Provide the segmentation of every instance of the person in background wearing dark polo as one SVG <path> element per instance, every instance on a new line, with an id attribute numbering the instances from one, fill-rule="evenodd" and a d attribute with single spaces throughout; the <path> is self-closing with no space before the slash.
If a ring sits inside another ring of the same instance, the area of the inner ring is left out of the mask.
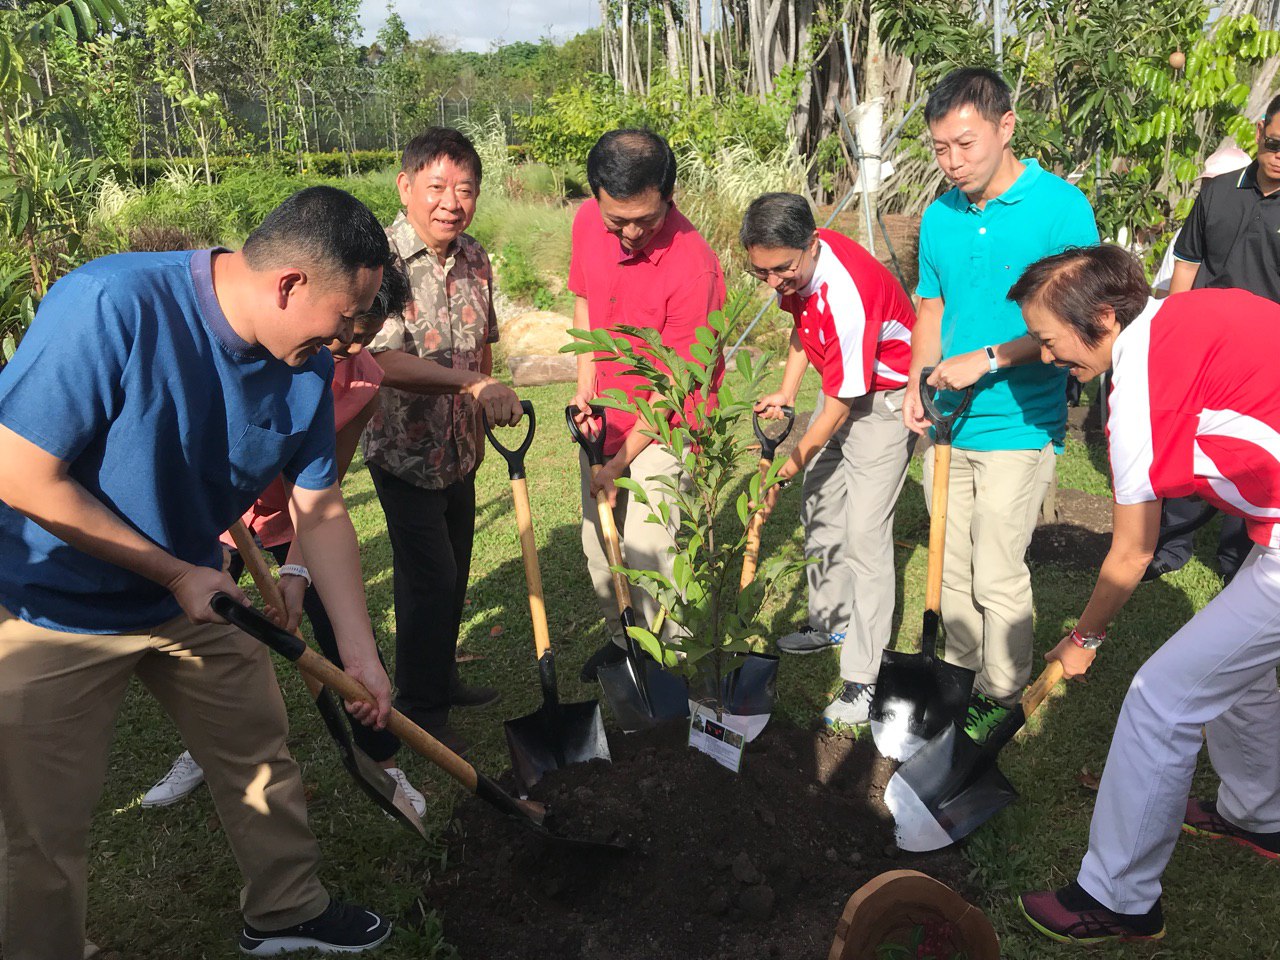
<path id="1" fill-rule="evenodd" d="M 579 329 L 605 329 L 625 325 L 657 329 L 665 343 L 690 361 L 696 332 L 725 301 L 725 288 L 719 258 L 672 201 L 676 177 L 676 159 L 664 138 L 644 129 L 620 129 L 604 134 L 587 155 L 587 175 L 594 197 L 581 206 L 573 224 L 569 288 L 575 295 L 574 326 Z M 582 541 L 588 567 L 611 638 L 587 660 L 582 672 L 584 682 L 594 682 L 598 668 L 625 657 L 624 639 L 612 590 L 610 566 L 602 544 L 595 491 L 604 489 L 613 505 L 627 565 L 671 575 L 673 539 L 681 518 L 673 503 L 668 524 L 647 523 L 650 510 L 615 487 L 614 480 L 626 476 L 639 483 L 653 504 L 664 498 L 664 488 L 650 478 L 680 475 L 680 463 L 662 447 L 652 444 L 633 414 L 609 410 L 605 440 L 606 464 L 596 479 L 591 478 L 585 455 L 581 456 L 583 524 Z M 591 432 L 598 424 L 587 415 L 592 401 L 610 388 L 635 395 L 635 378 L 620 375 L 621 364 L 584 354 L 578 357 L 578 387 L 573 399 L 580 428 Z M 634 593 L 641 622 L 653 623 L 658 611 L 655 600 L 642 590 Z"/>
<path id="2" fill-rule="evenodd" d="M 1223 174 L 1205 183 L 1174 246 L 1175 264 L 1168 294 L 1203 288 L 1238 288 L 1280 303 L 1280 95 L 1268 103 L 1263 120 L 1256 124 L 1257 159 L 1242 171 Z M 1243 519 L 1226 515 L 1222 516 L 1217 553 L 1218 571 L 1229 584 L 1252 548 Z M 1194 531 L 1161 543 L 1143 579 L 1148 582 L 1181 568 L 1192 556 Z M 1165 529 L 1195 519 L 1205 507 L 1199 500 L 1173 497 L 1164 501 L 1161 527 Z"/>
<path id="3" fill-rule="evenodd" d="M 392 550 L 396 636 L 396 707 L 456 752 L 465 752 L 468 745 L 448 724 L 450 708 L 481 706 L 498 700 L 497 689 L 463 684 L 457 672 L 456 649 L 469 574 L 475 522 L 475 475 L 484 453 L 481 409 L 495 425 L 514 425 L 521 417 L 517 394 L 493 378 L 491 344 L 498 339 L 492 267 L 485 249 L 465 232 L 475 213 L 482 175 L 481 162 L 470 140 L 454 129 L 432 126 L 405 147 L 397 183 L 404 208 L 387 230 L 393 249 L 405 260 L 415 305 L 402 316 L 391 316 L 368 349 L 383 369 L 381 405 L 364 432 L 364 458 L 386 516 Z"/>

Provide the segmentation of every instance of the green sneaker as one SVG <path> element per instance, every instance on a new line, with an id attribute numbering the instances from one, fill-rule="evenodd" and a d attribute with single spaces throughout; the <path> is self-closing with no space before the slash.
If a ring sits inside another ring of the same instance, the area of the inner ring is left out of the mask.
<path id="1" fill-rule="evenodd" d="M 974 694 L 970 700 L 966 717 L 965 732 L 975 743 L 984 744 L 992 732 L 1004 719 L 1012 713 L 1012 708 L 1003 705 L 981 694 Z"/>

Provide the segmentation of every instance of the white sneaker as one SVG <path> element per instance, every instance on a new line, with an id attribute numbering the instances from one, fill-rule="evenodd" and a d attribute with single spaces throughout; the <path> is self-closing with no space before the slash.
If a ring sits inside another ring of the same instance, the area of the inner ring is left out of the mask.
<path id="1" fill-rule="evenodd" d="M 403 770 L 395 767 L 383 768 L 387 774 L 392 778 L 404 793 L 410 804 L 419 817 L 424 816 L 427 808 L 425 796 L 412 785 Z"/>
<path id="2" fill-rule="evenodd" d="M 168 773 L 147 792 L 142 799 L 141 806 L 145 808 L 170 805 L 190 795 L 204 780 L 204 771 L 188 751 L 184 751 L 174 762 Z"/>
<path id="3" fill-rule="evenodd" d="M 843 690 L 822 713 L 823 723 L 829 728 L 862 726 L 869 723 L 869 711 L 875 690 L 875 683 L 867 684 L 845 681 Z"/>

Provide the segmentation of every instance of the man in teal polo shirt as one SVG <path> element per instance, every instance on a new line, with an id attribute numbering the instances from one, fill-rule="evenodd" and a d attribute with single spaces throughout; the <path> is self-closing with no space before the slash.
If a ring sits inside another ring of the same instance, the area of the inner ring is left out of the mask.
<path id="1" fill-rule="evenodd" d="M 933 203 L 923 215 L 919 248 L 918 317 L 912 340 L 912 364 L 903 407 L 906 425 L 921 435 L 929 428 L 918 395 L 921 368 L 938 365 L 928 383 L 946 391 L 977 385 L 970 410 L 956 426 L 951 470 L 941 612 L 946 631 L 946 659 L 978 672 L 966 730 L 980 742 L 1007 713 L 1029 680 L 1032 661 L 1033 611 L 1030 577 L 1024 558 L 1042 503 L 1054 477 L 1053 454 L 1062 448 L 1066 417 L 1065 370 L 1041 363 L 1037 344 L 1028 335 L 1017 305 L 1007 300 L 1008 290 L 1030 263 L 1069 247 L 1099 242 L 1092 210 L 1082 192 L 1030 160 L 1020 161 L 1009 147 L 1015 127 L 1010 88 L 998 74 L 983 68 L 961 68 L 948 74 L 930 96 L 924 111 L 938 163 L 955 187 Z M 925 491 L 931 491 L 932 457 L 925 457 Z"/>

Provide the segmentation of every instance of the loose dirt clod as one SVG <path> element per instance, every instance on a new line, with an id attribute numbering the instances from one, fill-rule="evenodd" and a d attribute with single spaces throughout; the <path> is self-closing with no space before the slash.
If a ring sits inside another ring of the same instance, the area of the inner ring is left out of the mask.
<path id="1" fill-rule="evenodd" d="M 884 870 L 911 865 L 966 892 L 962 859 L 953 849 L 925 855 L 898 853 L 892 846 L 892 822 L 881 800 L 888 772 L 869 741 L 814 733 L 774 723 L 748 748 L 738 777 L 686 746 L 687 729 L 678 723 L 626 737 L 611 734 L 612 765 L 579 765 L 548 773 L 531 793 L 548 804 L 558 832 L 582 837 L 615 832 L 633 848 L 627 857 L 597 858 L 549 847 L 470 799 L 461 805 L 451 829 L 447 869 L 435 875 L 424 892 L 427 905 L 443 912 L 445 937 L 468 960 L 650 960 L 654 957 L 821 959 L 826 956 L 844 900 L 863 883 Z M 769 824 L 761 811 L 774 813 Z"/>

